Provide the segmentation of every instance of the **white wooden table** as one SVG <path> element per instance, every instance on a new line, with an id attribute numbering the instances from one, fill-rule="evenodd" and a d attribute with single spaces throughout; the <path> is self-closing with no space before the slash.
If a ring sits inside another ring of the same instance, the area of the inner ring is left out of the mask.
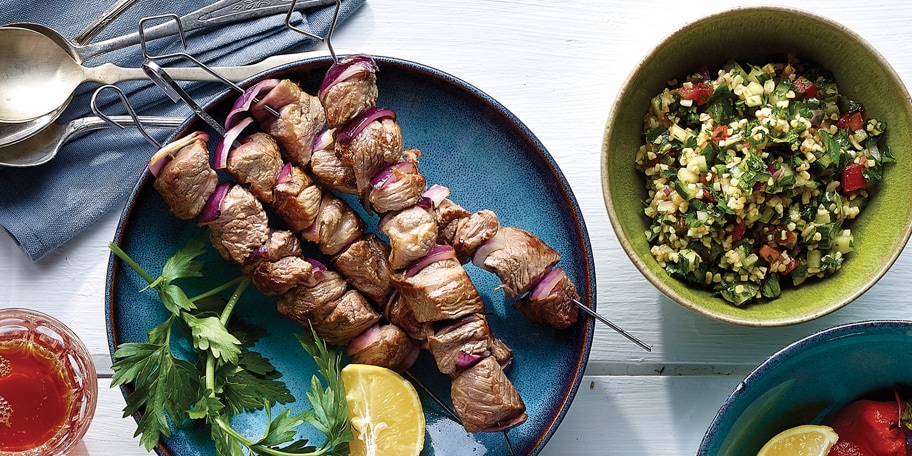
<path id="1" fill-rule="evenodd" d="M 656 291 L 626 258 L 608 221 L 601 193 L 599 157 L 604 125 L 614 97 L 634 65 L 654 44 L 690 20 L 742 2 L 720 0 L 713 2 L 586 0 L 371 0 L 336 32 L 334 43 L 337 47 L 420 62 L 452 74 L 485 91 L 512 111 L 536 134 L 562 168 L 580 204 L 591 237 L 598 279 L 599 311 L 654 347 L 649 354 L 602 325 L 597 328 L 586 377 L 568 415 L 543 452 L 547 455 L 588 454 L 693 455 L 719 405 L 748 371 L 781 347 L 814 331 L 855 320 L 912 318 L 905 304 L 912 264 L 909 248 L 875 287 L 846 308 L 812 322 L 786 328 L 754 329 L 717 323 L 684 310 Z M 56 316 L 72 327 L 93 352 L 101 376 L 100 399 L 94 422 L 75 455 L 145 455 L 134 435 L 134 420 L 120 417 L 124 401 L 118 389 L 109 389 L 110 365 L 103 310 L 107 243 L 112 239 L 119 213 L 111 213 L 91 229 L 37 263 L 30 262 L 9 236 L 0 235 L 0 306 L 29 307 Z M 876 46 L 906 82 L 912 81 L 912 57 L 907 44 L 912 41 L 912 6 L 900 1 L 867 2 L 806 0 L 796 5 L 842 23 Z M 773 1 L 772 4 L 795 5 L 795 1 Z"/>

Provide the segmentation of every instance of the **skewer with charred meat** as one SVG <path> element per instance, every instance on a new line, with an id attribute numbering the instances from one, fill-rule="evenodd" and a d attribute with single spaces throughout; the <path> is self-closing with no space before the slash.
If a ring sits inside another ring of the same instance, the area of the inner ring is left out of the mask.
<path id="1" fill-rule="evenodd" d="M 230 182 L 219 184 L 207 195 L 199 193 L 171 193 L 163 196 L 171 212 L 186 214 L 186 218 L 197 217 L 197 222 L 210 228 L 210 241 L 224 258 L 241 266 L 242 270 L 264 294 L 278 296 L 278 311 L 303 326 L 312 325 L 317 334 L 329 343 L 343 345 L 357 339 L 361 343 L 351 354 L 355 360 L 396 369 L 406 369 L 417 356 L 417 347 L 400 328 L 385 324 L 377 337 L 367 337 L 380 322 L 381 316 L 361 293 L 354 289 L 337 273 L 329 270 L 318 262 L 303 257 L 299 239 L 291 231 L 275 229 L 269 226 L 268 217 L 259 199 L 247 187 Z M 177 188 L 170 180 L 184 175 L 205 176 L 212 172 L 205 143 L 206 135 L 189 135 L 190 140 L 175 142 L 153 157 L 157 188 Z M 171 156 L 180 158 L 189 154 L 195 155 L 193 160 L 168 160 Z M 248 186 L 254 186 L 260 179 L 248 179 Z M 268 194 L 267 189 L 261 187 L 256 193 Z M 197 199 L 205 197 L 206 203 L 200 206 Z M 251 141 L 262 144 L 262 137 L 257 137 Z M 242 149 L 241 154 L 248 157 L 249 150 Z M 193 163 L 193 172 L 184 172 L 191 170 L 186 163 Z M 243 160 L 247 164 L 257 161 Z M 171 166 L 181 167 L 172 171 Z"/>

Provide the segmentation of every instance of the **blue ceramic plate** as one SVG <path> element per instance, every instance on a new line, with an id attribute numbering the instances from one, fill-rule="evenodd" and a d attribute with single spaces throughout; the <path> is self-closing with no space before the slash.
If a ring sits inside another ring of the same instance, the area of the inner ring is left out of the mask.
<path id="1" fill-rule="evenodd" d="M 874 393 L 888 391 L 897 384 L 908 388 L 912 383 L 912 321 L 868 321 L 838 326 L 821 331 L 793 343 L 771 356 L 746 377 L 723 404 L 707 431 L 701 444 L 699 455 L 718 456 L 756 454 L 765 442 L 783 430 L 803 424 L 827 424 L 839 410 L 853 400 Z"/>
<path id="2" fill-rule="evenodd" d="M 590 245 L 581 213 L 568 184 L 550 155 L 530 131 L 500 104 L 472 86 L 440 71 L 403 60 L 378 57 L 379 105 L 396 110 L 406 148 L 419 148 L 425 154 L 419 166 L 430 184 L 437 183 L 450 187 L 452 199 L 471 211 L 487 208 L 497 213 L 503 226 L 518 226 L 534 233 L 562 254 L 561 265 L 577 285 L 583 303 L 595 309 L 595 277 Z M 493 333 L 514 349 L 515 361 L 509 375 L 526 403 L 529 421 L 507 433 L 515 454 L 536 454 L 543 448 L 562 420 L 579 386 L 589 354 L 593 333 L 593 321 L 584 317 L 568 330 L 559 331 L 531 323 L 510 307 L 511 302 L 497 287 L 500 283 L 494 275 L 469 265 L 465 266 L 486 304 Z M 147 171 L 136 185 L 120 221 L 115 241 L 145 269 L 158 273 L 167 258 L 188 239 L 201 231 L 194 223 L 172 218 L 152 185 L 151 175 Z M 271 360 L 298 401 L 289 405 L 296 414 L 306 409 L 305 391 L 316 368 L 293 336 L 305 330 L 286 320 L 275 309 L 275 300 L 248 291 L 233 316 L 269 330 L 254 349 Z M 147 284 L 112 255 L 109 266 L 106 305 L 110 350 L 124 342 L 146 341 L 146 332 L 166 318 L 165 312 L 152 294 L 137 292 Z M 424 455 L 482 454 L 505 455 L 511 454 L 503 434 L 469 434 L 419 388 L 428 423 Z M 183 456 L 214 453 L 206 429 L 180 430 L 160 442 L 158 453 Z M 330 61 L 323 58 L 280 67 L 255 79 L 289 78 L 299 82 L 310 94 L 315 92 Z M 440 398 L 449 403 L 449 377 L 440 374 L 428 353 L 423 353 L 411 372 Z M 205 283 L 186 285 L 192 290 L 214 286 L 240 274 L 210 250 L 205 258 L 207 267 Z M 253 413 L 237 417 L 233 426 L 259 436 L 265 425 L 265 413 Z M 206 107 L 217 119 L 223 118 L 236 95 L 228 92 Z M 177 137 L 205 127 L 202 122 L 189 121 L 176 133 Z M 320 443 L 323 436 L 309 428 L 301 428 L 298 434 Z M 376 218 L 367 218 L 375 229 Z"/>

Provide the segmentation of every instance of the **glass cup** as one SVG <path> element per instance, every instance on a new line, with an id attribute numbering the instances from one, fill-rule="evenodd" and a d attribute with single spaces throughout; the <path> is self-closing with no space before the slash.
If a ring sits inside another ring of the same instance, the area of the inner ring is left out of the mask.
<path id="1" fill-rule="evenodd" d="M 34 310 L 15 308 L 0 309 L 0 435 L 30 435 L 17 441 L 9 437 L 0 440 L 0 456 L 59 456 L 67 454 L 84 436 L 95 413 L 98 390 L 95 366 L 84 344 L 66 325 L 50 316 Z"/>

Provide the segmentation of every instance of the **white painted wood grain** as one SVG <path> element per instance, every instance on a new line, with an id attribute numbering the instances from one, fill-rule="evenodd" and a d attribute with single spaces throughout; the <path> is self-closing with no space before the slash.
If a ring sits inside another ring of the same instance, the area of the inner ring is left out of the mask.
<path id="1" fill-rule="evenodd" d="M 616 94 L 638 60 L 656 43 L 688 21 L 724 8 L 753 2 L 723 1 L 708 2 L 591 0 L 368 0 L 368 4 L 340 28 L 333 41 L 336 47 L 416 61 L 453 74 L 491 95 L 521 119 L 549 150 L 569 181 L 586 221 L 595 257 L 599 311 L 655 347 L 648 354 L 607 328 L 598 327 L 584 384 L 566 419 L 545 450 L 546 455 L 585 454 L 693 455 L 719 404 L 748 371 L 779 348 L 810 333 L 840 323 L 869 319 L 912 319 L 907 301 L 912 258 L 908 247 L 893 268 L 873 289 L 844 309 L 815 321 L 786 328 L 755 329 L 727 325 L 696 316 L 666 299 L 644 280 L 625 256 L 608 221 L 601 193 L 599 157 L 604 125 Z M 108 249 L 119 214 L 113 213 L 67 245 L 37 263 L 31 263 L 8 236 L 0 235 L 0 307 L 22 306 L 44 311 L 67 322 L 86 343 L 103 371 L 109 358 L 104 319 L 104 291 Z M 805 0 L 799 6 L 844 24 L 877 48 L 907 83 L 912 81 L 912 60 L 906 43 L 912 42 L 912 7 L 900 1 L 865 2 Z M 76 455 L 145 455 L 133 437 L 133 420 L 120 418 L 123 401 L 119 391 L 103 388 L 96 420 Z M 775 0 L 765 3 L 795 7 L 794 1 Z"/>

